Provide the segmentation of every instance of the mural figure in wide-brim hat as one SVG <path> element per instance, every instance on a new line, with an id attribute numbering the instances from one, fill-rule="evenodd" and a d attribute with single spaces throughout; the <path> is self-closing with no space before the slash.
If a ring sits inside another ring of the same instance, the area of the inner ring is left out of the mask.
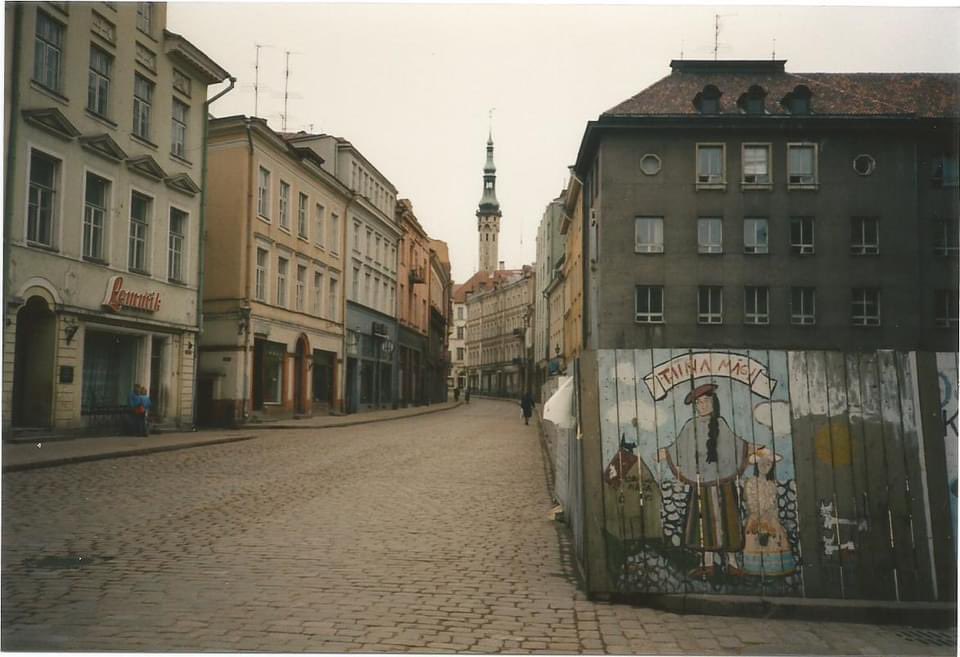
<path id="1" fill-rule="evenodd" d="M 777 483 L 775 472 L 776 463 L 782 460 L 782 456 L 766 446 L 757 446 L 749 455 L 748 462 L 754 466 L 754 477 L 747 480 L 744 486 L 744 502 L 747 514 L 745 526 L 745 543 L 743 553 L 743 569 L 748 574 L 756 575 L 781 576 L 793 573 L 797 566 L 788 535 L 779 516 Z"/>
<path id="2" fill-rule="evenodd" d="M 744 575 L 737 563 L 736 554 L 742 550 L 744 545 L 738 490 L 738 479 L 748 464 L 748 443 L 734 433 L 721 415 L 720 401 L 716 393 L 718 386 L 712 382 L 693 387 L 683 400 L 686 405 L 694 405 L 693 417 L 684 424 L 672 445 L 659 449 L 659 460 L 665 460 L 676 478 L 690 485 L 684 521 L 682 546 L 702 553 L 702 565 L 690 573 L 691 576 L 713 576 L 719 568 L 729 575 Z"/>

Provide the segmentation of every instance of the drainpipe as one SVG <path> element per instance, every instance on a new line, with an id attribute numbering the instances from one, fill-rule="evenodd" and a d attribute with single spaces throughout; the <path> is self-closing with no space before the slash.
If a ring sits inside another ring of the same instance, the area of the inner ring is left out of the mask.
<path id="1" fill-rule="evenodd" d="M 4 302 L 3 313 L 5 318 L 7 310 L 7 300 L 10 296 L 10 261 L 13 215 L 13 193 L 15 176 L 18 126 L 20 69 L 22 47 L 20 36 L 22 23 L 23 3 L 14 3 L 13 43 L 12 48 L 11 96 L 8 100 L 10 112 L 6 159 L 5 165 L 6 169 L 5 182 L 3 236 L 3 278 Z"/>
<path id="2" fill-rule="evenodd" d="M 211 104 L 234 88 L 237 78 L 230 76 L 229 81 L 229 86 L 203 103 L 202 161 L 201 166 L 201 197 L 199 218 L 198 271 L 197 298 L 197 322 L 198 330 L 194 340 L 193 381 L 192 430 L 197 431 L 196 420 L 197 416 L 199 365 L 199 338 L 203 331 L 203 292 L 205 272 L 205 264 L 204 251 L 206 238 L 205 229 L 207 198 L 207 151 L 209 120 L 209 108 Z"/>
<path id="3" fill-rule="evenodd" d="M 245 269 L 244 274 L 244 297 L 243 302 L 245 306 L 240 309 L 244 330 L 243 357 L 242 373 L 243 372 L 241 401 L 242 405 L 242 419 L 245 423 L 249 417 L 248 408 L 249 373 L 250 367 L 249 363 L 250 337 L 252 328 L 250 300 L 251 296 L 249 269 L 251 254 L 251 245 L 247 244 L 246 255 L 242 259 Z M 249 161 L 247 177 L 247 201 L 245 214 L 246 220 L 245 235 L 248 240 L 252 239 L 253 197 L 254 171 L 255 164 L 253 140 L 251 126 L 251 119 L 245 117 L 244 124 L 248 143 L 249 155 Z"/>
<path id="4" fill-rule="evenodd" d="M 345 204 L 342 224 L 341 247 L 341 253 L 343 258 L 342 283 L 342 311 L 341 318 L 343 330 L 342 350 L 343 354 L 340 370 L 340 378 L 342 391 L 341 406 L 341 413 L 348 413 L 347 398 L 347 334 L 349 330 L 347 316 L 347 275 L 349 267 L 352 277 L 352 269 L 349 262 L 349 255 L 347 251 L 348 234 L 351 223 L 349 217 L 349 209 L 359 196 L 355 191 L 351 190 L 350 195 Z M 359 334 L 357 346 L 359 351 Z M 335 157 L 335 167 L 337 159 Z"/>

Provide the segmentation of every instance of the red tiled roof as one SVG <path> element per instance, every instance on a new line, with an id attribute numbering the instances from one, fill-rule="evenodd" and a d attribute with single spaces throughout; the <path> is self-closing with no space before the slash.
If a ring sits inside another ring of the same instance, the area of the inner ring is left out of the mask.
<path id="1" fill-rule="evenodd" d="M 465 303 L 467 293 L 485 292 L 493 289 L 497 285 L 514 281 L 522 277 L 524 273 L 524 269 L 480 271 L 471 276 L 465 283 L 453 286 L 453 303 Z"/>
<path id="2" fill-rule="evenodd" d="M 715 85 L 720 91 L 720 114 L 741 114 L 737 101 L 754 84 L 766 90 L 765 107 L 767 113 L 773 115 L 789 114 L 780 101 L 800 85 L 806 86 L 812 93 L 810 104 L 812 115 L 854 116 L 909 115 L 926 118 L 960 116 L 960 74 L 948 73 L 796 73 L 768 71 L 747 72 L 709 71 L 675 71 L 631 98 L 604 112 L 603 117 L 699 115 L 692 101 L 708 85 Z"/>

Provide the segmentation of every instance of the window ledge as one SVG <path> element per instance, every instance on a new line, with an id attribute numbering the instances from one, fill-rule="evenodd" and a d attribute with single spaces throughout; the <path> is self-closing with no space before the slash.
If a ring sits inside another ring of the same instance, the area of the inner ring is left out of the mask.
<path id="1" fill-rule="evenodd" d="M 816 326 L 816 322 L 800 322 L 791 320 L 791 326 L 799 327 L 804 328 L 810 328 Z"/>
<path id="2" fill-rule="evenodd" d="M 31 79 L 30 84 L 33 89 L 42 93 L 50 97 L 60 103 L 65 105 L 69 105 L 69 98 L 68 98 L 59 92 L 34 79 Z"/>
<path id="3" fill-rule="evenodd" d="M 170 154 L 171 159 L 192 168 L 193 163 L 185 158 L 172 152 Z"/>
<path id="4" fill-rule="evenodd" d="M 258 213 L 257 218 L 265 223 L 270 224 L 272 223 L 269 217 L 267 217 Z"/>
<path id="5" fill-rule="evenodd" d="M 89 108 L 85 108 L 85 112 L 88 117 L 93 119 L 113 129 L 117 129 L 118 124 L 113 121 L 106 116 L 94 111 Z"/>
<path id="6" fill-rule="evenodd" d="M 698 250 L 698 255 L 713 256 L 721 256 L 725 254 L 721 251 L 706 251 Z"/>
<path id="7" fill-rule="evenodd" d="M 302 234 L 298 234 L 297 238 L 298 240 L 309 244 L 309 239 L 307 236 Z"/>
<path id="8" fill-rule="evenodd" d="M 291 231 L 289 227 L 286 227 L 282 225 L 278 225 L 278 229 L 288 234 L 291 234 Z"/>
<path id="9" fill-rule="evenodd" d="M 662 320 L 646 320 L 634 319 L 634 323 L 638 325 L 664 325 L 666 321 Z"/>
<path id="10" fill-rule="evenodd" d="M 179 279 L 173 278 L 168 278 L 167 281 L 170 285 L 171 284 L 183 287 L 187 287 L 188 284 L 184 281 Z"/>
<path id="11" fill-rule="evenodd" d="M 59 249 L 55 246 L 29 240 L 27 240 L 26 243 L 29 247 L 38 249 L 46 251 L 53 253 L 59 253 Z"/>
<path id="12" fill-rule="evenodd" d="M 727 187 L 727 183 L 696 183 L 696 190 L 698 191 L 707 190 L 726 191 Z"/>
<path id="13" fill-rule="evenodd" d="M 152 149 L 157 151 L 158 146 L 154 143 L 150 141 L 146 138 L 135 133 L 131 132 L 130 135 L 135 141 Z"/>
<path id="14" fill-rule="evenodd" d="M 815 191 L 819 189 L 819 183 L 815 183 L 813 184 L 805 184 L 801 185 L 797 184 L 788 184 L 786 189 L 793 191 Z"/>
<path id="15" fill-rule="evenodd" d="M 99 265 L 105 266 L 109 266 L 109 262 L 101 258 L 90 256 L 83 255 L 81 260 L 88 262 Z"/>
<path id="16" fill-rule="evenodd" d="M 741 189 L 745 191 L 751 190 L 764 191 L 773 191 L 773 183 L 741 183 Z"/>
<path id="17" fill-rule="evenodd" d="M 136 268 L 131 267 L 127 269 L 131 273 L 132 273 L 149 277 L 150 275 L 151 274 L 147 271 Z"/>

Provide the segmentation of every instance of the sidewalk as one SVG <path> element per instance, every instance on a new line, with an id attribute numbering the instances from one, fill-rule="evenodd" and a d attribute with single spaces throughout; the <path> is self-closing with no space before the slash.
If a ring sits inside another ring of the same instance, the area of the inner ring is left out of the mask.
<path id="1" fill-rule="evenodd" d="M 141 455 L 158 452 L 229 443 L 254 439 L 260 431 L 280 429 L 292 430 L 336 428 L 405 418 L 448 410 L 459 406 L 462 402 L 448 402 L 395 410 L 389 409 L 349 415 L 283 420 L 249 424 L 238 429 L 193 431 L 155 434 L 145 438 L 132 436 L 80 437 L 75 439 L 30 443 L 3 443 L 2 448 L 2 471 L 7 472 L 55 466 L 72 463 Z"/>

